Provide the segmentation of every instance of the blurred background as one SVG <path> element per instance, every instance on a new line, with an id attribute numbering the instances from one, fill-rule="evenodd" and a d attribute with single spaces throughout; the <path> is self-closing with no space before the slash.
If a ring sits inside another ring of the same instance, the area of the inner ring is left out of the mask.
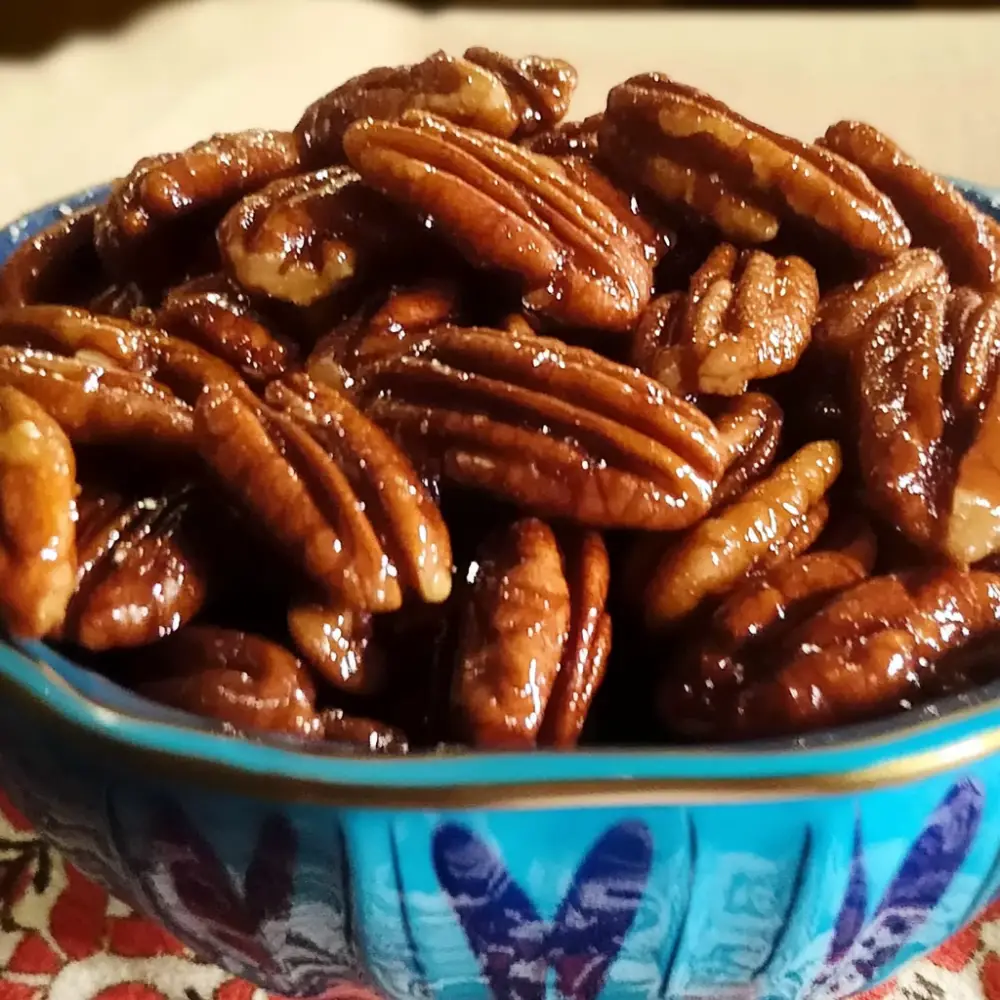
<path id="1" fill-rule="evenodd" d="M 0 218 L 11 218 L 32 206 L 126 171 L 140 155 L 183 147 L 214 131 L 256 126 L 291 127 L 311 100 L 372 65 L 413 61 L 440 47 L 458 53 L 470 44 L 484 44 L 517 55 L 531 52 L 568 58 L 582 72 L 573 117 L 599 110 L 609 86 L 635 72 L 657 69 L 709 91 L 744 113 L 780 130 L 810 139 L 839 117 L 870 119 L 929 165 L 954 175 L 1000 186 L 1000 10 L 992 7 L 900 5 L 835 9 L 746 6 L 688 7 L 646 3 L 628 7 L 563 2 L 553 5 L 407 5 L 378 0 L 0 0 Z"/>

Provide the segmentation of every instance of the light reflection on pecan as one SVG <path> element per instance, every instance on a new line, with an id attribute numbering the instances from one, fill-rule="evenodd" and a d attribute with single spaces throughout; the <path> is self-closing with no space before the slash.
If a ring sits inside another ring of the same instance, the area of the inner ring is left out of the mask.
<path id="1" fill-rule="evenodd" d="M 341 709 L 327 709 L 319 713 L 325 741 L 352 744 L 373 753 L 406 754 L 409 748 L 407 737 L 401 730 L 378 721 L 347 714 Z"/>
<path id="2" fill-rule="evenodd" d="M 339 689 L 360 694 L 375 694 L 383 687 L 385 680 L 385 667 L 379 648 L 372 641 L 372 616 L 367 613 L 343 607 L 336 607 L 304 601 L 295 604 L 289 609 L 287 620 L 289 633 L 298 651 L 321 676 Z"/>
<path id="3" fill-rule="evenodd" d="M 525 138 L 522 144 L 533 152 L 552 157 L 573 156 L 592 160 L 596 158 L 599 146 L 598 134 L 604 114 L 598 113 L 580 121 L 564 122 L 546 131 L 539 132 Z"/>

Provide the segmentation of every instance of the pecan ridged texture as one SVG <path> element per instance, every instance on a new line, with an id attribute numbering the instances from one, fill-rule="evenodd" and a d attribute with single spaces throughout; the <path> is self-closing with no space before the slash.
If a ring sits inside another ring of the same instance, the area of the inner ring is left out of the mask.
<path id="1" fill-rule="evenodd" d="M 270 384 L 266 404 L 245 392 L 226 386 L 207 386 L 195 410 L 195 435 L 198 451 L 223 485 L 311 581 L 335 604 L 342 602 L 360 610 L 391 610 L 400 606 L 404 589 L 412 589 L 428 602 L 445 600 L 450 589 L 450 545 L 447 530 L 433 501 L 398 446 L 341 396 L 301 375 Z"/>
<path id="2" fill-rule="evenodd" d="M 725 472 L 713 495 L 713 507 L 717 509 L 726 505 L 744 493 L 748 487 L 767 474 L 778 452 L 784 419 L 782 409 L 775 399 L 763 393 L 750 392 L 733 399 L 714 419 L 723 449 Z"/>
<path id="3" fill-rule="evenodd" d="M 741 251 L 728 244 L 719 244 L 692 277 L 686 298 L 672 292 L 649 306 L 636 327 L 632 360 L 644 371 L 681 395 L 704 393 L 732 396 L 744 392 L 750 381 L 771 377 L 792 369 L 808 345 L 819 298 L 818 282 L 812 266 L 799 257 L 775 258 L 762 251 Z"/>
<path id="4" fill-rule="evenodd" d="M 821 146 L 805 144 L 750 121 L 711 96 L 660 74 L 643 74 L 611 89 L 599 135 L 601 155 L 624 175 L 634 178 L 669 203 L 681 204 L 713 221 L 726 237 L 742 243 L 762 243 L 774 238 L 784 220 L 800 219 L 826 230 L 855 251 L 887 257 L 910 244 L 910 234 L 890 201 L 854 166 Z"/>
<path id="5" fill-rule="evenodd" d="M 921 166 L 888 137 L 870 125 L 855 121 L 841 121 L 828 128 L 821 141 L 826 147 L 858 166 L 893 202 L 911 232 L 914 246 L 929 247 L 939 252 L 953 282 L 986 291 L 1000 287 L 1000 223 L 975 207 L 946 179 Z"/>
<path id="6" fill-rule="evenodd" d="M 531 517 L 513 523 L 482 545 L 462 622 L 452 696 L 457 729 L 477 747 L 571 746 L 576 743 L 592 699 L 602 679 L 610 646 L 610 619 L 604 609 L 608 584 L 608 556 L 600 536 L 593 532 L 572 532 L 560 540 L 547 524 Z"/>
<path id="7" fill-rule="evenodd" d="M 379 358 L 357 369 L 365 406 L 372 418 L 395 433 L 427 474 L 438 474 L 456 484 L 483 490 L 539 515 L 565 518 L 588 526 L 671 530 L 692 524 L 707 511 L 722 465 L 718 436 L 710 420 L 694 407 L 636 371 L 589 351 L 548 338 L 520 336 L 516 341 L 504 332 L 479 328 L 444 327 L 430 332 L 414 352 Z"/>
<path id="8" fill-rule="evenodd" d="M 492 136 L 456 126 L 433 116 L 410 112 L 397 122 L 374 121 L 358 122 L 344 136 L 346 155 L 365 181 L 430 223 L 475 265 L 514 273 L 523 282 L 525 307 L 561 322 L 616 331 L 628 331 L 649 299 L 652 286 L 652 268 L 641 237 L 609 207 L 571 179 L 559 163 Z"/>

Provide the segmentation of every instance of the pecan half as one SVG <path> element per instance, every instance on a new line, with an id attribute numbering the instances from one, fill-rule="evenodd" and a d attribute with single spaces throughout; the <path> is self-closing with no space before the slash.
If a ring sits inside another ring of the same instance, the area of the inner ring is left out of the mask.
<path id="1" fill-rule="evenodd" d="M 76 467 L 72 447 L 60 427 L 33 399 L 7 386 L 0 388 L 0 619 L 13 636 L 38 639 L 59 626 L 74 588 L 76 565 L 75 526 Z"/>
<path id="2" fill-rule="evenodd" d="M 668 202 L 679 203 L 712 220 L 726 236 L 740 242 L 760 243 L 774 238 L 782 220 L 797 216 L 833 234 L 854 250 L 879 256 L 891 255 L 909 244 L 909 234 L 893 205 L 858 168 L 821 146 L 805 144 L 750 121 L 711 96 L 659 74 L 643 74 L 611 89 L 599 135 L 601 154 L 619 171 L 648 187 Z"/>
<path id="3" fill-rule="evenodd" d="M 84 492 L 79 503 L 77 584 L 58 637 L 94 651 L 145 645 L 169 635 L 187 624 L 203 607 L 208 591 L 207 573 L 200 553 L 194 546 L 187 527 L 192 497 L 187 489 L 172 493 L 131 499 L 106 492 Z"/>
<path id="4" fill-rule="evenodd" d="M 715 509 L 725 506 L 744 493 L 749 486 L 764 476 L 770 468 L 777 453 L 784 419 L 781 407 L 773 398 L 763 393 L 745 393 L 731 401 L 721 413 L 715 416 L 715 423 L 721 443 L 725 466 L 725 472 L 713 496 L 713 505 Z"/>
<path id="5" fill-rule="evenodd" d="M 409 748 L 407 737 L 401 730 L 378 721 L 350 715 L 339 709 L 326 709 L 320 713 L 324 737 L 328 742 L 345 743 L 364 748 L 373 753 L 406 754 Z"/>
<path id="6" fill-rule="evenodd" d="M 260 385 L 283 374 L 296 364 L 299 351 L 293 341 L 274 332 L 256 311 L 245 292 L 222 275 L 217 274 L 194 280 L 170 290 L 155 317 L 156 324 L 168 333 L 197 345 L 230 364 L 251 384 Z"/>
<path id="7" fill-rule="evenodd" d="M 693 406 L 673 396 L 641 374 L 583 348 L 570 347 L 554 339 L 526 336 L 514 341 L 502 332 L 477 328 L 442 327 L 429 333 L 415 353 L 378 359 L 357 369 L 371 417 L 396 433 L 427 474 L 440 474 L 457 484 L 484 490 L 533 512 L 560 517 L 596 527 L 636 527 L 651 530 L 669 530 L 690 525 L 705 513 L 722 466 L 718 440 L 713 424 Z"/>
<path id="8" fill-rule="evenodd" d="M 215 135 L 179 153 L 162 154 L 140 160 L 125 178 L 117 182 L 107 202 L 97 210 L 94 226 L 95 244 L 104 261 L 113 271 L 127 273 L 135 269 L 134 256 L 144 244 L 181 218 L 202 210 L 210 212 L 222 212 L 239 198 L 278 177 L 294 173 L 299 169 L 299 152 L 294 138 L 290 133 L 259 130 Z"/>
<path id="9" fill-rule="evenodd" d="M 707 601 L 725 594 L 744 578 L 759 561 L 773 554 L 772 549 L 799 528 L 805 541 L 816 536 L 815 525 L 803 530 L 803 523 L 833 484 L 841 468 L 840 451 L 835 442 L 825 441 L 807 445 L 725 509 L 696 525 L 667 550 L 656 566 L 645 588 L 644 611 L 648 627 L 659 630 L 688 616 Z M 777 550 L 787 556 L 794 554 L 781 547 Z"/>
<path id="10" fill-rule="evenodd" d="M 565 116 L 578 81 L 578 75 L 574 67 L 561 59 L 531 56 L 514 59 L 484 47 L 471 47 L 464 52 L 464 59 L 491 71 L 502 81 L 508 93 L 517 123 L 513 138 L 529 136 L 556 126 Z"/>
<path id="11" fill-rule="evenodd" d="M 775 258 L 761 251 L 740 251 L 728 244 L 720 244 L 692 277 L 687 297 L 682 300 L 674 292 L 650 306 L 636 328 L 633 360 L 675 392 L 739 395 L 751 381 L 779 374 L 793 368 L 809 343 L 819 297 L 817 278 L 810 264 L 798 257 Z"/>
<path id="12" fill-rule="evenodd" d="M 476 747 L 530 747 L 538 744 L 568 746 L 576 743 L 588 707 L 602 676 L 610 643 L 610 621 L 604 611 L 608 580 L 608 557 L 601 538 L 591 531 L 569 539 L 573 562 L 569 581 L 558 539 L 545 523 L 531 518 L 518 521 L 482 546 L 459 639 L 458 664 L 451 696 L 459 730 Z"/>
<path id="13" fill-rule="evenodd" d="M 977 209 L 947 180 L 921 166 L 888 137 L 870 125 L 855 121 L 841 121 L 828 128 L 821 141 L 825 146 L 861 168 L 874 184 L 890 198 L 911 231 L 914 245 L 932 248 L 940 253 L 953 282 L 972 286 L 982 290 L 1000 287 L 1000 223 Z"/>
<path id="14" fill-rule="evenodd" d="M 460 128 L 433 116 L 410 112 L 398 122 L 364 121 L 355 123 L 344 136 L 344 152 L 365 181 L 431 223 L 475 265 L 510 271 L 523 281 L 525 306 L 561 322 L 617 331 L 628 330 L 648 300 L 652 285 L 652 270 L 641 239 L 611 209 L 572 180 L 557 162 L 486 134 Z"/>
<path id="15" fill-rule="evenodd" d="M 64 216 L 31 238 L 19 243 L 0 268 L 0 307 L 46 302 L 75 302 L 99 276 L 100 266 L 94 252 L 94 208 L 87 208 Z"/>
<path id="16" fill-rule="evenodd" d="M 360 611 L 305 602 L 291 606 L 287 618 L 288 630 L 298 651 L 324 678 L 339 689 L 360 694 L 373 694 L 383 687 L 385 679 L 385 665 L 379 649 L 372 641 L 372 616 Z"/>
<path id="17" fill-rule="evenodd" d="M 350 284 L 382 258 L 397 257 L 411 249 L 416 232 L 386 199 L 361 183 L 360 175 L 344 165 L 277 180 L 244 198 L 229 211 L 218 227 L 219 248 L 226 266 L 244 289 L 306 307 Z"/>
<path id="18" fill-rule="evenodd" d="M 326 727 L 314 707 L 315 693 L 312 681 L 300 661 L 281 646 L 253 634 L 204 626 L 189 626 L 174 635 L 143 650 L 139 678 L 133 685 L 138 693 L 167 705 L 224 722 L 238 730 L 263 730 L 290 734 L 311 739 L 323 739 Z"/>

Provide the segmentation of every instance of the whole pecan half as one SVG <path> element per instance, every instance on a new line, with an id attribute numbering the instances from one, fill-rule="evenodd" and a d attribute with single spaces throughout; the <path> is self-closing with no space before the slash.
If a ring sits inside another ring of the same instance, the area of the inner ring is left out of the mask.
<path id="1" fill-rule="evenodd" d="M 385 682 L 385 665 L 378 646 L 372 641 L 372 615 L 343 607 L 333 607 L 304 601 L 295 604 L 289 609 L 287 620 L 289 633 L 300 654 L 328 681 L 339 689 L 360 694 L 371 694 L 379 691 Z"/>
<path id="2" fill-rule="evenodd" d="M 559 540 L 544 522 L 530 518 L 515 522 L 485 543 L 479 554 L 469 600 L 462 623 L 452 697 L 457 727 L 462 736 L 478 747 L 530 747 L 536 745 L 574 746 L 591 700 L 601 680 L 610 646 L 610 620 L 604 610 L 608 581 L 608 556 L 599 535 L 592 532 L 574 534 L 564 544 L 572 559 L 572 568 L 567 570 Z"/>
<path id="3" fill-rule="evenodd" d="M 733 396 L 743 393 L 750 381 L 773 376 L 792 369 L 808 345 L 819 298 L 818 284 L 813 267 L 799 257 L 775 258 L 761 251 L 740 251 L 728 244 L 719 244 L 692 277 L 687 297 L 681 300 L 674 292 L 648 306 L 636 329 L 632 358 L 642 369 L 679 394 L 703 393 Z"/>
<path id="4" fill-rule="evenodd" d="M 0 617 L 11 634 L 23 638 L 41 638 L 60 625 L 74 587 L 76 568 L 75 524 L 76 466 L 73 451 L 63 431 L 36 401 L 12 388 L 0 386 Z"/>
<path id="5" fill-rule="evenodd" d="M 147 249 L 147 244 L 180 219 L 200 211 L 220 213 L 241 197 L 278 177 L 297 172 L 300 164 L 297 144 L 291 133 L 250 130 L 245 132 L 218 134 L 179 153 L 162 154 L 140 160 L 126 177 L 116 183 L 106 203 L 98 208 L 94 224 L 95 244 L 107 266 L 115 273 L 128 273 L 136 269 L 136 255 Z"/>
<path id="6" fill-rule="evenodd" d="M 222 721 L 238 731 L 266 730 L 319 740 L 325 736 L 324 722 L 314 708 L 315 689 L 303 664 L 284 648 L 261 637 L 242 632 L 204 626 L 190 626 L 164 640 L 143 649 L 134 688 L 140 694 L 170 706 Z"/>
<path id="7" fill-rule="evenodd" d="M 640 182 L 668 202 L 679 203 L 712 220 L 726 236 L 740 242 L 762 243 L 775 237 L 783 219 L 799 217 L 831 233 L 854 250 L 879 256 L 891 255 L 909 244 L 909 233 L 892 204 L 858 168 L 821 146 L 809 145 L 771 131 L 747 119 L 711 96 L 659 74 L 642 74 L 611 89 L 599 134 L 601 153 L 621 173 Z"/>
<path id="8" fill-rule="evenodd" d="M 570 347 L 555 339 L 523 336 L 516 340 L 498 330 L 444 327 L 431 331 L 413 353 L 385 357 L 360 366 L 357 373 L 370 417 L 396 433 L 426 474 L 439 474 L 459 485 L 484 490 L 539 514 L 561 517 L 595 527 L 634 527 L 651 530 L 670 530 L 689 525 L 706 513 L 722 464 L 717 433 L 707 416 L 644 376 L 584 348 Z"/>
<path id="9" fill-rule="evenodd" d="M 0 307 L 46 302 L 75 303 L 82 293 L 86 293 L 99 277 L 100 266 L 94 251 L 94 208 L 87 208 L 63 216 L 34 236 L 18 244 L 0 268 Z"/>
<path id="10" fill-rule="evenodd" d="M 460 128 L 432 115 L 409 112 L 399 122 L 358 121 L 344 135 L 344 152 L 365 181 L 432 225 L 477 266 L 502 269 L 518 276 L 525 286 L 524 306 L 564 323 L 618 331 L 629 329 L 650 297 L 653 272 L 640 236 L 620 219 L 614 211 L 575 182 L 557 162 L 487 134 Z"/>
<path id="11" fill-rule="evenodd" d="M 306 307 L 350 284 L 381 259 L 411 252 L 416 234 L 414 227 L 380 194 L 362 184 L 358 173 L 345 166 L 338 166 L 276 180 L 239 201 L 227 214 L 218 227 L 219 247 L 224 263 L 244 289 Z"/>
<path id="12" fill-rule="evenodd" d="M 202 553 L 194 543 L 189 528 L 192 495 L 188 489 L 132 499 L 104 490 L 88 490 L 80 496 L 77 530 L 78 562 L 76 587 L 58 637 L 94 651 L 147 645 L 180 629 L 201 610 L 208 592 L 208 576 Z"/>
<path id="13" fill-rule="evenodd" d="M 921 166 L 888 137 L 870 125 L 855 121 L 842 121 L 830 126 L 820 141 L 829 149 L 860 167 L 876 186 L 890 198 L 909 228 L 915 246 L 929 247 L 939 252 L 954 283 L 968 285 L 983 291 L 1000 287 L 1000 223 L 977 209 L 947 180 Z"/>
<path id="14" fill-rule="evenodd" d="M 670 545 L 653 570 L 645 589 L 644 612 L 649 628 L 660 629 L 682 620 L 710 599 L 722 596 L 742 580 L 759 562 L 769 565 L 773 547 L 784 559 L 798 554 L 782 544 L 797 530 L 804 544 L 816 537 L 818 525 L 810 522 L 810 513 L 820 503 L 841 470 L 840 448 L 833 442 L 825 441 L 810 443 L 725 508 L 696 525 Z"/>
<path id="15" fill-rule="evenodd" d="M 271 329 L 268 323 L 255 309 L 246 293 L 237 285 L 220 273 L 196 279 L 170 290 L 155 315 L 156 325 L 175 337 L 193 343 L 230 364 L 252 385 L 261 385 L 283 374 L 296 364 L 299 351 L 294 341 Z"/>
<path id="16" fill-rule="evenodd" d="M 732 399 L 720 413 L 713 414 L 723 451 L 725 470 L 712 499 L 715 510 L 725 506 L 745 492 L 747 488 L 766 474 L 771 466 L 777 453 L 784 419 L 781 407 L 773 398 L 763 393 L 749 392 Z"/>

